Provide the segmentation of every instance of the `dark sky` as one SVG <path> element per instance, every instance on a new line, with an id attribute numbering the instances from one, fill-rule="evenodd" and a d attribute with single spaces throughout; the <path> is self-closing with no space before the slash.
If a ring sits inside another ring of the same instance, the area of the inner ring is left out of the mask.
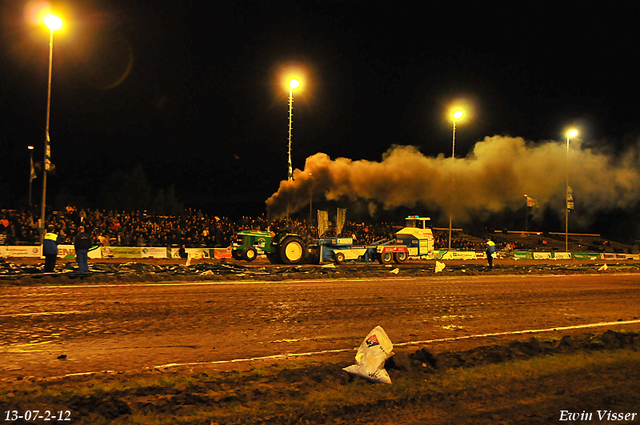
<path id="1" fill-rule="evenodd" d="M 67 28 L 55 37 L 51 121 L 52 159 L 59 171 L 51 180 L 52 197 L 63 186 L 89 200 L 112 171 L 140 164 L 156 187 L 174 185 L 187 206 L 205 207 L 228 201 L 265 201 L 287 175 L 288 93 L 279 80 L 282 70 L 293 65 L 305 70 L 304 86 L 294 93 L 293 167 L 302 168 L 306 157 L 318 152 L 355 159 L 379 160 L 392 144 L 416 145 L 426 155 L 451 154 L 451 123 L 445 113 L 454 99 L 465 99 L 474 107 L 457 129 L 456 154 L 463 157 L 477 141 L 496 134 L 519 136 L 531 141 L 562 140 L 565 127 L 578 123 L 585 144 L 619 151 L 637 142 L 640 126 L 637 108 L 640 89 L 637 57 L 640 45 L 638 30 L 639 4 L 626 2 L 511 2 L 448 2 L 279 1 L 72 0 L 52 3 L 66 14 Z M 10 0 L 0 5 L 0 164 L 2 207 L 16 206 L 26 195 L 30 143 L 39 161 L 43 153 L 47 90 L 48 31 L 25 20 L 28 1 Z"/>

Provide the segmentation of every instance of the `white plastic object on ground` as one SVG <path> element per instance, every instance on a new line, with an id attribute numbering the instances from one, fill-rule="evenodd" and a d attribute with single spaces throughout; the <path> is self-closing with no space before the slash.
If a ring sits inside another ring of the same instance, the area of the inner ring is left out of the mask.
<path id="1" fill-rule="evenodd" d="M 445 263 L 438 261 L 436 261 L 435 270 L 436 273 L 441 272 L 445 269 L 446 266 Z"/>
<path id="2" fill-rule="evenodd" d="M 376 326 L 367 336 L 361 344 L 355 357 L 356 364 L 342 369 L 349 373 L 360 376 L 370 381 L 391 384 L 391 380 L 387 372 L 384 368 L 385 361 L 393 355 L 393 345 L 384 330 L 381 326 Z"/>

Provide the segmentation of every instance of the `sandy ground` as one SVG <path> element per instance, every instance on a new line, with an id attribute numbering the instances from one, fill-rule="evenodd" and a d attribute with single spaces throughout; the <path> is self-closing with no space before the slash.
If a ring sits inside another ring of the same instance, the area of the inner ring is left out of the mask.
<path id="1" fill-rule="evenodd" d="M 584 263 L 501 260 L 495 269 L 489 270 L 480 262 L 448 262 L 444 272 L 434 273 L 435 262 L 406 263 L 399 266 L 359 265 L 323 268 L 318 266 L 282 267 L 261 260 L 249 265 L 232 261 L 220 270 L 220 262 L 203 262 L 187 267 L 177 260 L 152 260 L 145 263 L 167 268 L 139 274 L 134 267 L 114 272 L 111 267 L 118 261 L 91 263 L 92 270 L 103 270 L 87 276 L 64 270 L 65 263 L 59 265 L 60 273 L 44 276 L 40 273 L 25 273 L 21 278 L 3 279 L 0 335 L 4 352 L 12 354 L 0 369 L 4 376 L 50 376 L 104 370 L 153 367 L 163 364 L 218 361 L 340 349 L 346 352 L 374 327 L 382 324 L 395 342 L 406 343 L 461 337 L 457 344 L 462 349 L 468 348 L 467 336 L 639 319 L 640 309 L 635 302 L 638 277 L 632 264 L 611 264 L 601 272 L 602 263 Z M 64 363 L 56 358 L 66 354 Z"/>
<path id="2" fill-rule="evenodd" d="M 602 332 L 640 329 L 640 275 L 635 264 L 609 262 L 607 270 L 600 270 L 604 262 L 498 261 L 495 270 L 487 270 L 482 262 L 448 262 L 444 272 L 434 273 L 435 262 L 412 262 L 398 266 L 276 267 L 260 260 L 248 265 L 231 261 L 216 274 L 221 263 L 203 261 L 184 269 L 184 261 L 156 260 L 146 263 L 159 267 L 152 274 L 110 269 L 118 261 L 93 262 L 91 276 L 78 276 L 67 263 L 59 263 L 60 273 L 48 276 L 32 273 L 1 280 L 0 374 L 3 384 L 69 375 L 109 371 L 134 375 L 150 370 L 163 372 L 250 369 L 259 365 L 311 357 L 324 365 L 353 364 L 355 349 L 372 328 L 381 324 L 395 345 L 395 359 L 389 374 L 399 376 L 428 363 L 425 351 L 437 356 L 452 351 L 458 359 L 470 350 L 529 341 L 532 336 L 557 340 L 569 334 L 574 342 Z M 636 388 L 637 374 L 612 372 L 609 391 L 614 394 L 625 381 L 628 388 Z M 334 365 L 321 370 L 339 382 L 346 379 Z M 415 405 L 406 405 L 416 423 L 426 420 Z M 324 423 L 351 423 L 345 412 Z M 294 373 L 288 378 L 291 385 L 301 378 Z M 625 401 L 637 396 L 625 390 Z M 432 423 L 449 423 L 431 418 Z M 625 343 L 634 348 L 635 340 Z"/>

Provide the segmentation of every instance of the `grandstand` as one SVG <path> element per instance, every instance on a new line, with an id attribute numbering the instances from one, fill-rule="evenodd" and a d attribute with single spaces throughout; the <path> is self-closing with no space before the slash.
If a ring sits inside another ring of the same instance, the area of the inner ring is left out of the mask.
<path id="1" fill-rule="evenodd" d="M 502 244 L 513 244 L 516 250 L 537 251 L 552 251 L 565 252 L 565 234 L 552 232 L 548 233 L 515 231 L 496 231 L 493 236 L 496 242 Z M 568 252 L 575 252 L 624 253 L 632 253 L 637 252 L 632 246 L 602 238 L 600 234 L 569 233 L 568 238 Z"/>
<path id="2" fill-rule="evenodd" d="M 306 220 L 279 220 L 269 223 L 265 217 L 245 217 L 235 220 L 225 217 L 209 216 L 199 211 L 188 209 L 179 216 L 157 216 L 145 211 L 119 212 L 115 211 L 85 210 L 69 207 L 63 211 L 54 211 L 46 218 L 67 241 L 71 242 L 77 226 L 83 223 L 97 240 L 102 234 L 115 246 L 185 246 L 195 248 L 229 246 L 233 237 L 239 230 L 250 229 L 281 228 L 286 227 L 308 239 L 317 238 L 318 228 Z M 564 233 L 547 233 L 504 230 L 500 231 L 486 230 L 472 235 L 456 227 L 452 232 L 451 248 L 456 250 L 484 252 L 487 237 L 491 237 L 501 249 L 507 247 L 518 251 L 565 252 Z M 37 214 L 28 210 L 4 210 L 0 211 L 0 245 L 38 245 Z M 598 234 L 569 233 L 568 243 L 570 252 L 620 253 L 629 254 L 639 252 L 637 247 L 609 240 Z M 385 223 L 372 224 L 347 222 L 344 227 L 342 233 L 353 237 L 357 244 L 366 244 L 385 239 L 391 239 L 402 226 Z M 448 249 L 449 228 L 433 228 L 436 249 Z"/>

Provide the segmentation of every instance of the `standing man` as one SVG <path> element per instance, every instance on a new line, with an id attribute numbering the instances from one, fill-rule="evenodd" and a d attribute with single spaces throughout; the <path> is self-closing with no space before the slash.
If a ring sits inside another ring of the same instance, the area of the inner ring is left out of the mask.
<path id="1" fill-rule="evenodd" d="M 78 232 L 74 240 L 74 244 L 76 255 L 76 260 L 78 264 L 80 274 L 81 273 L 89 273 L 88 262 L 88 251 L 92 245 L 92 238 L 90 234 L 85 232 L 84 226 L 78 226 Z"/>
<path id="2" fill-rule="evenodd" d="M 486 244 L 486 254 L 488 262 L 489 268 L 492 268 L 494 255 L 497 250 L 496 244 L 489 238 L 488 237 Z"/>
<path id="3" fill-rule="evenodd" d="M 45 263 L 44 272 L 54 272 L 57 259 L 58 251 L 58 244 L 62 243 L 61 237 L 54 233 L 54 226 L 48 226 L 46 234 L 44 235 L 43 248 L 43 254 L 45 257 Z"/>
<path id="4" fill-rule="evenodd" d="M 183 259 L 189 258 L 188 257 L 188 253 L 187 255 L 186 249 L 184 244 L 182 244 L 182 245 L 179 249 L 179 257 Z"/>

